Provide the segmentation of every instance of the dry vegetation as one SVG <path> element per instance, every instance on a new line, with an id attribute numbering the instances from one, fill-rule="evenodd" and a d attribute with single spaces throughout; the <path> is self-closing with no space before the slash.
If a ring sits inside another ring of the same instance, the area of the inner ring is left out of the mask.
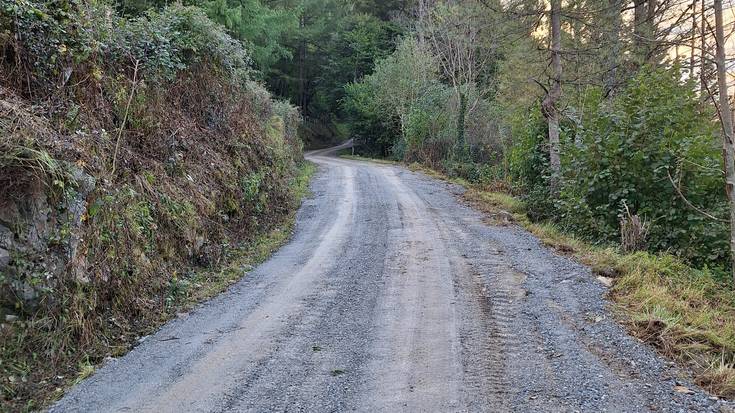
<path id="1" fill-rule="evenodd" d="M 609 295 L 620 311 L 621 319 L 635 336 L 653 345 L 662 353 L 691 367 L 699 384 L 713 394 L 730 398 L 735 397 L 735 293 L 705 269 L 701 270 L 688 266 L 672 255 L 641 252 L 627 254 L 614 247 L 593 246 L 562 232 L 555 225 L 533 223 L 526 216 L 522 202 L 506 194 L 471 187 L 465 194 L 466 201 L 493 217 L 512 216 L 512 220 L 528 229 L 546 244 L 561 253 L 572 257 L 589 266 L 595 274 L 615 279 Z"/>
<path id="2" fill-rule="evenodd" d="M 37 409 L 57 397 L 67 385 L 92 372 L 105 357 L 124 354 L 143 336 L 183 309 L 222 290 L 287 238 L 292 214 L 304 192 L 311 167 L 302 165 L 301 142 L 296 133 L 300 117 L 296 108 L 276 100 L 250 76 L 245 50 L 195 8 L 176 6 L 124 24 L 109 6 L 83 2 L 66 4 L 67 10 L 42 2 L 20 2 L 0 11 L 0 160 L 0 249 L 9 252 L 9 260 L 0 270 L 0 387 L 3 410 Z M 166 40 L 150 51 L 150 36 Z"/>

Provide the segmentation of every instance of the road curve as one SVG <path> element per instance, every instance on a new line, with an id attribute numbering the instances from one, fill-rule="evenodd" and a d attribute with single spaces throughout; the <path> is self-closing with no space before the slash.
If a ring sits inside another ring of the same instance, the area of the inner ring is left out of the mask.
<path id="1" fill-rule="evenodd" d="M 167 324 L 124 357 L 109 362 L 50 408 L 54 412 L 345 412 L 459 412 L 548 411 L 561 412 L 720 411 L 725 403 L 709 397 L 688 382 L 680 371 L 623 331 L 611 318 L 604 299 L 605 290 L 584 267 L 545 249 L 534 237 L 519 228 L 487 225 L 479 214 L 456 199 L 463 189 L 396 166 L 334 158 L 332 149 L 308 153 L 307 158 L 320 165 L 311 187 L 313 194 L 300 208 L 293 240 L 224 293 Z M 695 390 L 691 395 L 674 391 L 678 383 Z"/>

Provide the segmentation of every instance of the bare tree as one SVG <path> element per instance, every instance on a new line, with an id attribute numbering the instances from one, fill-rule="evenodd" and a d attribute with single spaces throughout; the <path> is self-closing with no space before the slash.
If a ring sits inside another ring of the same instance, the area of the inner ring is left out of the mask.
<path id="1" fill-rule="evenodd" d="M 488 55 L 481 52 L 480 46 L 482 25 L 477 18 L 477 11 L 471 2 L 460 5 L 451 5 L 441 4 L 434 7 L 423 31 L 431 45 L 432 50 L 440 64 L 442 72 L 452 85 L 458 100 L 458 111 L 456 123 L 456 146 L 459 154 L 464 156 L 466 151 L 465 132 L 465 121 L 468 109 L 468 89 L 474 85 L 485 62 L 484 56 Z"/>
<path id="2" fill-rule="evenodd" d="M 728 91 L 724 28 L 722 12 L 722 0 L 714 0 L 716 52 L 716 61 L 719 95 L 719 115 L 723 132 L 723 155 L 725 176 L 726 180 L 725 187 L 730 209 L 730 247 L 733 279 L 735 282 L 735 147 L 733 139 L 733 115 L 730 104 Z"/>
<path id="3" fill-rule="evenodd" d="M 559 123 L 560 117 L 558 108 L 558 104 L 562 94 L 561 83 L 562 72 L 561 57 L 561 0 L 550 0 L 550 34 L 551 38 L 550 43 L 552 74 L 552 85 L 545 97 L 542 103 L 543 112 L 548 122 L 549 150 L 551 174 L 551 190 L 555 193 L 559 190 L 561 175 L 560 148 L 560 142 L 559 138 L 560 134 Z"/>
<path id="4" fill-rule="evenodd" d="M 698 25 L 697 24 L 697 0 L 693 0 L 691 6 L 692 29 L 690 46 L 689 78 L 693 78 L 694 74 L 695 66 L 695 59 L 696 41 Z"/>

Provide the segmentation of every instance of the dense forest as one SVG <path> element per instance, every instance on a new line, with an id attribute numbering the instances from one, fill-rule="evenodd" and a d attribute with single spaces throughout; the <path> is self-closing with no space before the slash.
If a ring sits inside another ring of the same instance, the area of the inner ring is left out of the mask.
<path id="1" fill-rule="evenodd" d="M 408 0 L 225 0 L 168 2 L 163 0 L 0 0 L 0 275 L 0 313 L 3 317 L 0 390 L 11 409 L 40 407 L 83 372 L 106 357 L 126 352 L 139 336 L 176 313 L 201 285 L 218 284 L 219 277 L 194 275 L 201 269 L 221 269 L 238 248 L 281 226 L 296 206 L 294 187 L 303 182 L 302 146 L 321 147 L 353 138 L 358 154 L 420 164 L 467 183 L 520 198 L 531 221 L 548 223 L 591 244 L 668 260 L 676 270 L 655 276 L 667 280 L 683 276 L 689 284 L 705 285 L 699 304 L 720 300 L 731 318 L 735 305 L 732 295 L 707 295 L 733 289 L 731 227 L 734 208 L 735 153 L 726 69 L 726 38 L 732 30 L 732 19 L 723 19 L 721 0 L 567 0 L 458 1 Z M 687 338 L 706 342 L 709 353 L 723 355 L 718 373 L 733 381 L 735 327 L 716 317 L 705 322 L 719 327 L 718 336 Z"/>

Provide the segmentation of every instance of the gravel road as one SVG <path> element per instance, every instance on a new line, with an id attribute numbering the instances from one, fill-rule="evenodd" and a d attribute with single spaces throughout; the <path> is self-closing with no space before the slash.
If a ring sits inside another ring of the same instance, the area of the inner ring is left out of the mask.
<path id="1" fill-rule="evenodd" d="M 292 241 L 223 294 L 172 321 L 125 356 L 109 362 L 50 409 L 54 412 L 219 412 L 224 411 L 251 412 L 465 412 L 541 411 L 556 412 L 642 412 L 729 411 L 730 407 L 698 390 L 679 370 L 629 335 L 612 318 L 604 298 L 605 290 L 588 269 L 543 247 L 535 237 L 515 226 L 492 226 L 484 223 L 482 215 L 458 201 L 461 188 L 400 167 L 334 158 L 327 149 L 306 156 L 321 167 L 312 184 L 313 197 L 302 203 Z M 692 395 L 675 391 L 679 384 L 693 389 Z"/>

